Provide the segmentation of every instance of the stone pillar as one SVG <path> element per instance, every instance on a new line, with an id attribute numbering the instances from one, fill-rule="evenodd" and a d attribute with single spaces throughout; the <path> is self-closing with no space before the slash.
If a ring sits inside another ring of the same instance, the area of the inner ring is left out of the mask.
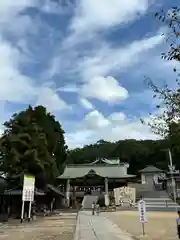
<path id="1" fill-rule="evenodd" d="M 105 178 L 105 205 L 108 206 L 109 206 L 109 199 L 108 186 L 108 178 Z"/>
<path id="2" fill-rule="evenodd" d="M 109 195 L 108 194 L 108 178 L 105 178 L 105 194 Z"/>
<path id="3" fill-rule="evenodd" d="M 70 179 L 67 179 L 66 186 L 66 196 L 65 194 L 66 198 L 67 205 L 69 208 L 70 202 Z"/>
<path id="4" fill-rule="evenodd" d="M 72 198 L 73 202 L 72 200 L 73 204 L 73 207 L 76 208 L 76 187 L 77 186 L 73 185 Z"/>

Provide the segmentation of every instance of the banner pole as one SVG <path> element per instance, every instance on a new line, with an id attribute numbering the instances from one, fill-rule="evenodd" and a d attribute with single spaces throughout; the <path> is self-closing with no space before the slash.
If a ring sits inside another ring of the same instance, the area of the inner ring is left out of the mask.
<path id="1" fill-rule="evenodd" d="M 23 223 L 24 213 L 24 209 L 25 201 L 22 201 L 22 205 L 21 214 L 21 223 Z"/>
<path id="2" fill-rule="evenodd" d="M 32 203 L 33 202 L 29 201 L 29 207 L 28 218 L 28 222 L 30 222 L 31 216 L 31 211 Z"/>
<path id="3" fill-rule="evenodd" d="M 145 227 L 143 222 L 142 224 L 142 233 L 144 237 L 145 235 Z"/>

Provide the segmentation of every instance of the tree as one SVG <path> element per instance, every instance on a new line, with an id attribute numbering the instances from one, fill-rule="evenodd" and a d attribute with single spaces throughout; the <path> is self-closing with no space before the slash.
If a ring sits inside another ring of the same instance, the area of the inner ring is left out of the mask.
<path id="1" fill-rule="evenodd" d="M 98 158 L 106 158 L 110 159 L 119 158 L 121 162 L 126 162 L 130 165 L 129 169 L 129 173 L 138 174 L 138 170 L 142 169 L 148 165 L 154 165 L 158 167 L 163 169 L 167 169 L 167 163 L 165 160 L 165 153 L 159 150 L 166 148 L 167 146 L 166 140 L 160 140 L 156 141 L 150 140 L 138 141 L 134 139 L 129 139 L 127 140 L 121 140 L 117 142 L 109 142 L 101 140 L 94 144 L 89 145 L 69 151 L 68 163 L 75 164 L 80 164 L 91 163 Z"/>
<path id="2" fill-rule="evenodd" d="M 179 73 L 175 67 L 174 72 L 177 72 L 177 77 L 176 82 L 177 84 L 175 89 L 171 89 L 166 83 L 163 87 L 156 86 L 152 81 L 148 79 L 148 86 L 153 90 L 154 94 L 154 98 L 158 98 L 159 102 L 157 106 L 159 110 L 158 114 L 154 116 L 148 124 L 151 128 L 153 132 L 160 135 L 165 138 L 168 142 L 168 147 L 171 148 L 176 165 L 180 168 L 179 158 L 180 156 L 180 142 L 179 138 L 180 134 L 180 88 Z M 169 43 L 169 49 L 166 53 L 162 53 L 162 58 L 169 61 L 173 60 L 179 62 L 180 60 L 180 47 L 179 43 L 180 31 L 180 7 L 174 7 L 166 13 L 162 10 L 161 12 L 155 14 L 156 17 L 168 26 L 170 31 L 168 31 L 167 38 L 167 43 Z"/>
<path id="3" fill-rule="evenodd" d="M 49 113 L 48 114 L 46 110 L 47 109 L 42 106 L 38 106 L 34 108 L 34 110 L 30 107 L 29 106 L 28 110 L 37 123 L 43 130 L 46 136 L 46 137 L 48 144 L 48 150 L 51 155 L 54 156 L 57 166 L 58 169 L 61 173 L 63 170 L 63 168 L 66 162 L 67 152 L 67 147 L 65 143 L 64 134 L 64 132 L 59 122 L 55 120 L 55 117 Z"/>
<path id="4" fill-rule="evenodd" d="M 179 43 L 180 31 L 180 7 L 174 7 L 167 12 L 166 12 L 163 10 L 160 12 L 155 13 L 155 17 L 162 21 L 167 26 L 168 26 L 170 31 L 168 32 L 167 37 L 167 41 L 169 44 L 169 49 L 167 53 L 162 53 L 162 57 L 165 59 L 170 60 L 175 60 L 180 61 L 180 47 Z"/>
<path id="5" fill-rule="evenodd" d="M 149 79 L 147 79 L 147 83 L 149 87 L 153 90 L 154 94 L 153 98 L 158 98 L 159 102 L 156 109 L 161 109 L 160 113 L 159 113 L 151 119 L 152 121 L 148 123 L 154 133 L 158 134 L 166 138 L 169 134 L 169 130 L 171 125 L 175 120 L 177 124 L 180 118 L 180 88 L 179 73 L 176 80 L 177 85 L 175 89 L 170 89 L 166 83 L 163 87 L 158 87 Z M 171 60 L 180 61 L 180 47 L 179 43 L 180 31 L 180 7 L 174 7 L 167 12 L 163 11 L 156 13 L 155 16 L 156 17 L 168 26 L 170 31 L 168 31 L 167 36 L 167 43 L 169 43 L 169 49 L 166 53 L 162 53 L 162 58 L 167 60 Z M 142 123 L 145 122 L 141 119 Z M 176 68 L 173 70 L 176 72 Z"/>
<path id="6" fill-rule="evenodd" d="M 48 113 L 47 114 L 45 107 L 39 106 L 33 109 L 30 105 L 29 108 L 19 113 L 14 114 L 10 120 L 4 123 L 5 129 L 4 133 L 0 140 L 0 158 L 1 162 L 0 166 L 2 171 L 6 173 L 11 177 L 15 176 L 18 177 L 22 177 L 24 173 L 28 173 L 32 174 L 36 176 L 42 176 L 48 181 L 55 179 L 66 159 L 66 150 L 64 138 L 63 133 L 64 133 L 57 121 L 55 121 L 54 117 Z M 56 149 L 60 147 L 60 150 Z"/>

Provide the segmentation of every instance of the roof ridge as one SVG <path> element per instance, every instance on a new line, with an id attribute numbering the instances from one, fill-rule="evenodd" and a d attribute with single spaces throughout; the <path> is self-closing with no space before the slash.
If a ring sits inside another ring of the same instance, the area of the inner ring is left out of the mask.
<path id="1" fill-rule="evenodd" d="M 90 167 L 88 168 L 97 167 L 112 167 L 117 166 L 115 167 L 120 166 L 125 166 L 126 164 L 125 163 L 113 164 L 109 164 L 103 163 L 105 164 L 98 164 L 94 165 L 86 164 L 69 164 L 65 166 L 68 167 L 72 167 L 76 168 L 77 167 Z"/>

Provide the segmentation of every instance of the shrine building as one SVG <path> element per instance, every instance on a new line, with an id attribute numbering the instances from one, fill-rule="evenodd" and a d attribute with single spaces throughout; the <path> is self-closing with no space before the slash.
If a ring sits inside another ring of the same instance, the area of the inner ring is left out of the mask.
<path id="1" fill-rule="evenodd" d="M 112 159 L 114 160 L 106 159 L 98 159 L 90 164 L 84 164 L 68 165 L 66 166 L 63 174 L 58 177 L 58 178 L 65 187 L 65 194 L 68 205 L 69 205 L 70 199 L 74 194 L 80 194 L 83 196 L 85 192 L 90 191 L 90 192 L 95 191 L 99 191 L 104 194 L 109 194 L 113 189 L 118 187 L 127 186 L 127 183 L 137 176 L 128 174 L 129 164 L 125 163 L 121 163 L 119 159 Z"/>

